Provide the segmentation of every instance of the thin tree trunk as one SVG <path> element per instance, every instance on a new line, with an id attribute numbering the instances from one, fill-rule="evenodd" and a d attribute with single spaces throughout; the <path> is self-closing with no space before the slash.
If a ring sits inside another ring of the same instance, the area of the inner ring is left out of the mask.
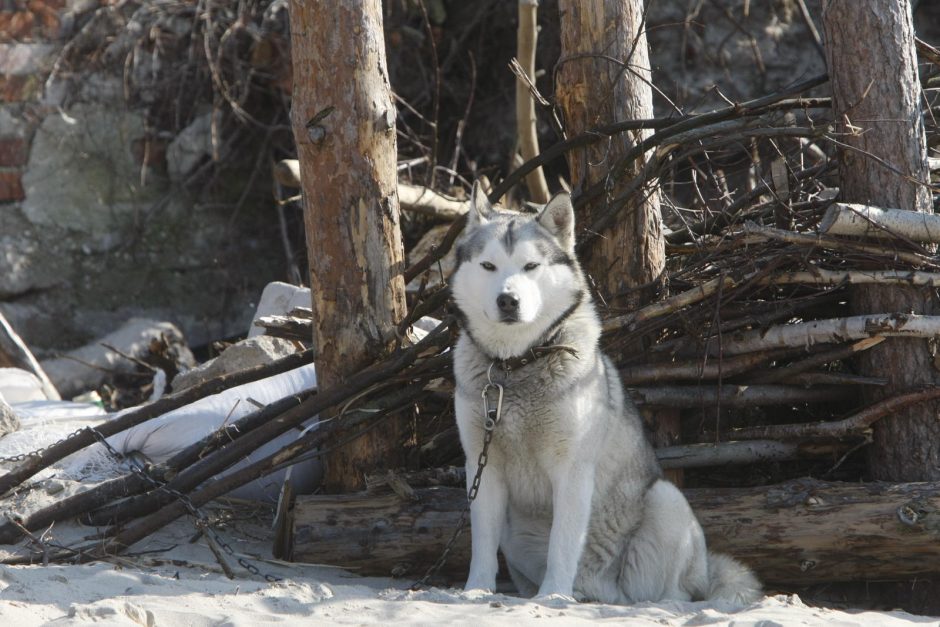
<path id="1" fill-rule="evenodd" d="M 929 180 L 910 1 L 906 0 L 827 0 L 823 5 L 823 19 L 835 117 L 844 133 L 840 161 L 842 201 L 924 212 L 932 210 L 929 190 L 921 183 Z M 940 479 L 940 425 L 937 402 L 907 408 L 876 424 L 869 459 L 872 474 L 879 479 L 903 481 Z M 889 386 L 867 392 L 877 399 L 914 386 L 934 384 L 937 380 L 935 363 L 925 339 L 892 338 L 860 357 L 863 374 L 888 378 Z M 853 291 L 852 308 L 858 314 L 900 311 L 931 315 L 937 307 L 931 291 L 907 286 L 858 286 Z"/>
<path id="2" fill-rule="evenodd" d="M 386 64 L 380 0 L 308 0 L 290 3 L 293 74 L 292 123 L 300 162 L 314 314 L 314 345 L 318 347 L 317 372 L 320 389 L 329 389 L 368 364 L 389 347 L 394 337 L 394 324 L 405 315 L 402 246 L 397 195 L 395 109 L 392 102 Z M 396 421 L 388 421 L 391 431 L 381 428 L 328 455 L 325 481 L 329 490 L 348 490 L 363 486 L 364 471 L 382 463 L 382 457 L 399 450 Z"/>
<path id="3" fill-rule="evenodd" d="M 556 93 L 564 114 L 566 134 L 571 138 L 597 126 L 624 119 L 645 119 L 653 117 L 650 65 L 643 21 L 643 2 L 635 0 L 560 0 L 562 56 L 558 63 Z M 616 223 L 599 237 L 587 255 L 586 268 L 601 295 L 609 303 L 635 308 L 649 300 L 650 293 L 632 290 L 658 279 L 664 267 L 664 244 L 658 193 L 641 194 L 621 214 Z M 584 188 L 604 178 L 615 161 L 648 135 L 649 130 L 617 135 L 606 141 L 570 151 L 568 157 L 572 185 Z M 628 181 L 638 175 L 644 164 L 637 161 L 621 180 Z M 607 196 L 616 197 L 620 191 L 615 187 Z"/>
<path id="4" fill-rule="evenodd" d="M 538 35 L 537 16 L 539 0 L 519 0 L 518 7 L 519 24 L 517 34 L 517 60 L 530 81 L 535 85 L 536 75 L 536 47 Z M 539 150 L 534 96 L 530 93 L 528 86 L 522 79 L 517 77 L 516 86 L 516 112 L 517 132 L 520 150 L 523 161 L 527 161 L 538 156 Z M 538 168 L 525 177 L 526 183 L 531 201 L 544 204 L 550 200 L 547 182 L 542 168 Z"/>
<path id="5" fill-rule="evenodd" d="M 653 117 L 651 76 L 642 0 L 559 0 L 562 57 L 558 63 L 556 94 L 564 114 L 566 135 L 573 137 L 595 127 L 625 119 L 647 119 Z M 666 262 L 658 191 L 640 190 L 611 226 L 598 236 L 582 261 L 604 305 L 634 310 L 648 303 L 655 293 L 650 287 L 661 277 Z M 607 177 L 613 163 L 651 133 L 639 130 L 614 136 L 608 140 L 570 151 L 567 155 L 572 184 L 583 189 Z M 652 440 L 656 447 L 677 443 L 680 430 L 678 410 L 660 409 L 654 412 L 644 410 L 644 416 L 653 426 Z M 638 175 L 644 167 L 644 160 L 637 160 L 620 180 L 626 183 Z M 613 187 L 605 197 L 610 199 L 620 195 L 622 184 Z M 669 474 L 676 483 L 681 483 L 680 470 Z M 582 219 L 590 214 L 584 210 Z"/>

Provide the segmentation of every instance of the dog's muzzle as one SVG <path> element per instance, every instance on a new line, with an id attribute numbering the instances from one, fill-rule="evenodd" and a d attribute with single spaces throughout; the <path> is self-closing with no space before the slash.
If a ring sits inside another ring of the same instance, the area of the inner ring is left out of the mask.
<path id="1" fill-rule="evenodd" d="M 496 302 L 500 314 L 500 318 L 502 322 L 510 323 L 519 321 L 519 300 L 516 294 L 509 292 L 503 292 L 497 297 Z"/>

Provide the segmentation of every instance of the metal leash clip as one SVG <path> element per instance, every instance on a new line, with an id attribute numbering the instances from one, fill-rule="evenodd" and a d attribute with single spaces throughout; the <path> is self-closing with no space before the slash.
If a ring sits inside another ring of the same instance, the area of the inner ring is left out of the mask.
<path id="1" fill-rule="evenodd" d="M 492 363 L 487 371 L 487 377 L 488 381 L 484 386 L 482 392 L 484 419 L 484 430 L 488 432 L 492 432 L 501 419 L 504 390 L 502 385 L 492 381 L 491 374 L 493 365 Z M 488 394 L 491 389 L 497 390 L 497 397 L 495 410 L 490 408 L 489 398 Z"/>

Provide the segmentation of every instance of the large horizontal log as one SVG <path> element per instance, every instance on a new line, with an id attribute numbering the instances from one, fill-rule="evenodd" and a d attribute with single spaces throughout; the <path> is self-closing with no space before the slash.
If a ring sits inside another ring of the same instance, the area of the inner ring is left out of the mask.
<path id="1" fill-rule="evenodd" d="M 686 494 L 704 528 L 711 549 L 733 555 L 752 567 L 766 585 L 783 587 L 827 582 L 871 580 L 904 580 L 940 573 L 940 483 L 870 484 L 829 483 L 806 479 L 767 488 L 685 490 Z M 294 512 L 294 560 L 344 566 L 364 575 L 418 576 L 439 557 L 457 524 L 467 500 L 463 489 L 437 487 L 414 489 L 415 500 L 404 500 L 392 493 L 299 497 Z M 458 539 L 441 574 L 451 583 L 461 583 L 467 572 L 470 536 L 468 527 Z"/>

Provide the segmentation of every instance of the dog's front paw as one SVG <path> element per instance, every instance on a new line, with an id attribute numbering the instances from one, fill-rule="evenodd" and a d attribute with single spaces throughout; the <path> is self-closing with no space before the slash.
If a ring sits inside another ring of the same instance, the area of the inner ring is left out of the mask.
<path id="1" fill-rule="evenodd" d="M 571 604 L 577 603 L 576 599 L 571 595 L 559 593 L 548 593 L 544 594 L 540 592 L 533 600 L 538 603 L 544 606 L 557 609 L 566 607 Z"/>
<path id="2" fill-rule="evenodd" d="M 495 590 L 495 573 L 491 576 L 488 574 L 471 573 L 463 589 L 467 592 L 480 590 L 490 594 Z"/>
<path id="3" fill-rule="evenodd" d="M 494 594 L 492 589 L 481 587 L 475 587 L 473 588 L 466 586 L 461 596 L 469 600 L 479 600 L 493 595 Z"/>

